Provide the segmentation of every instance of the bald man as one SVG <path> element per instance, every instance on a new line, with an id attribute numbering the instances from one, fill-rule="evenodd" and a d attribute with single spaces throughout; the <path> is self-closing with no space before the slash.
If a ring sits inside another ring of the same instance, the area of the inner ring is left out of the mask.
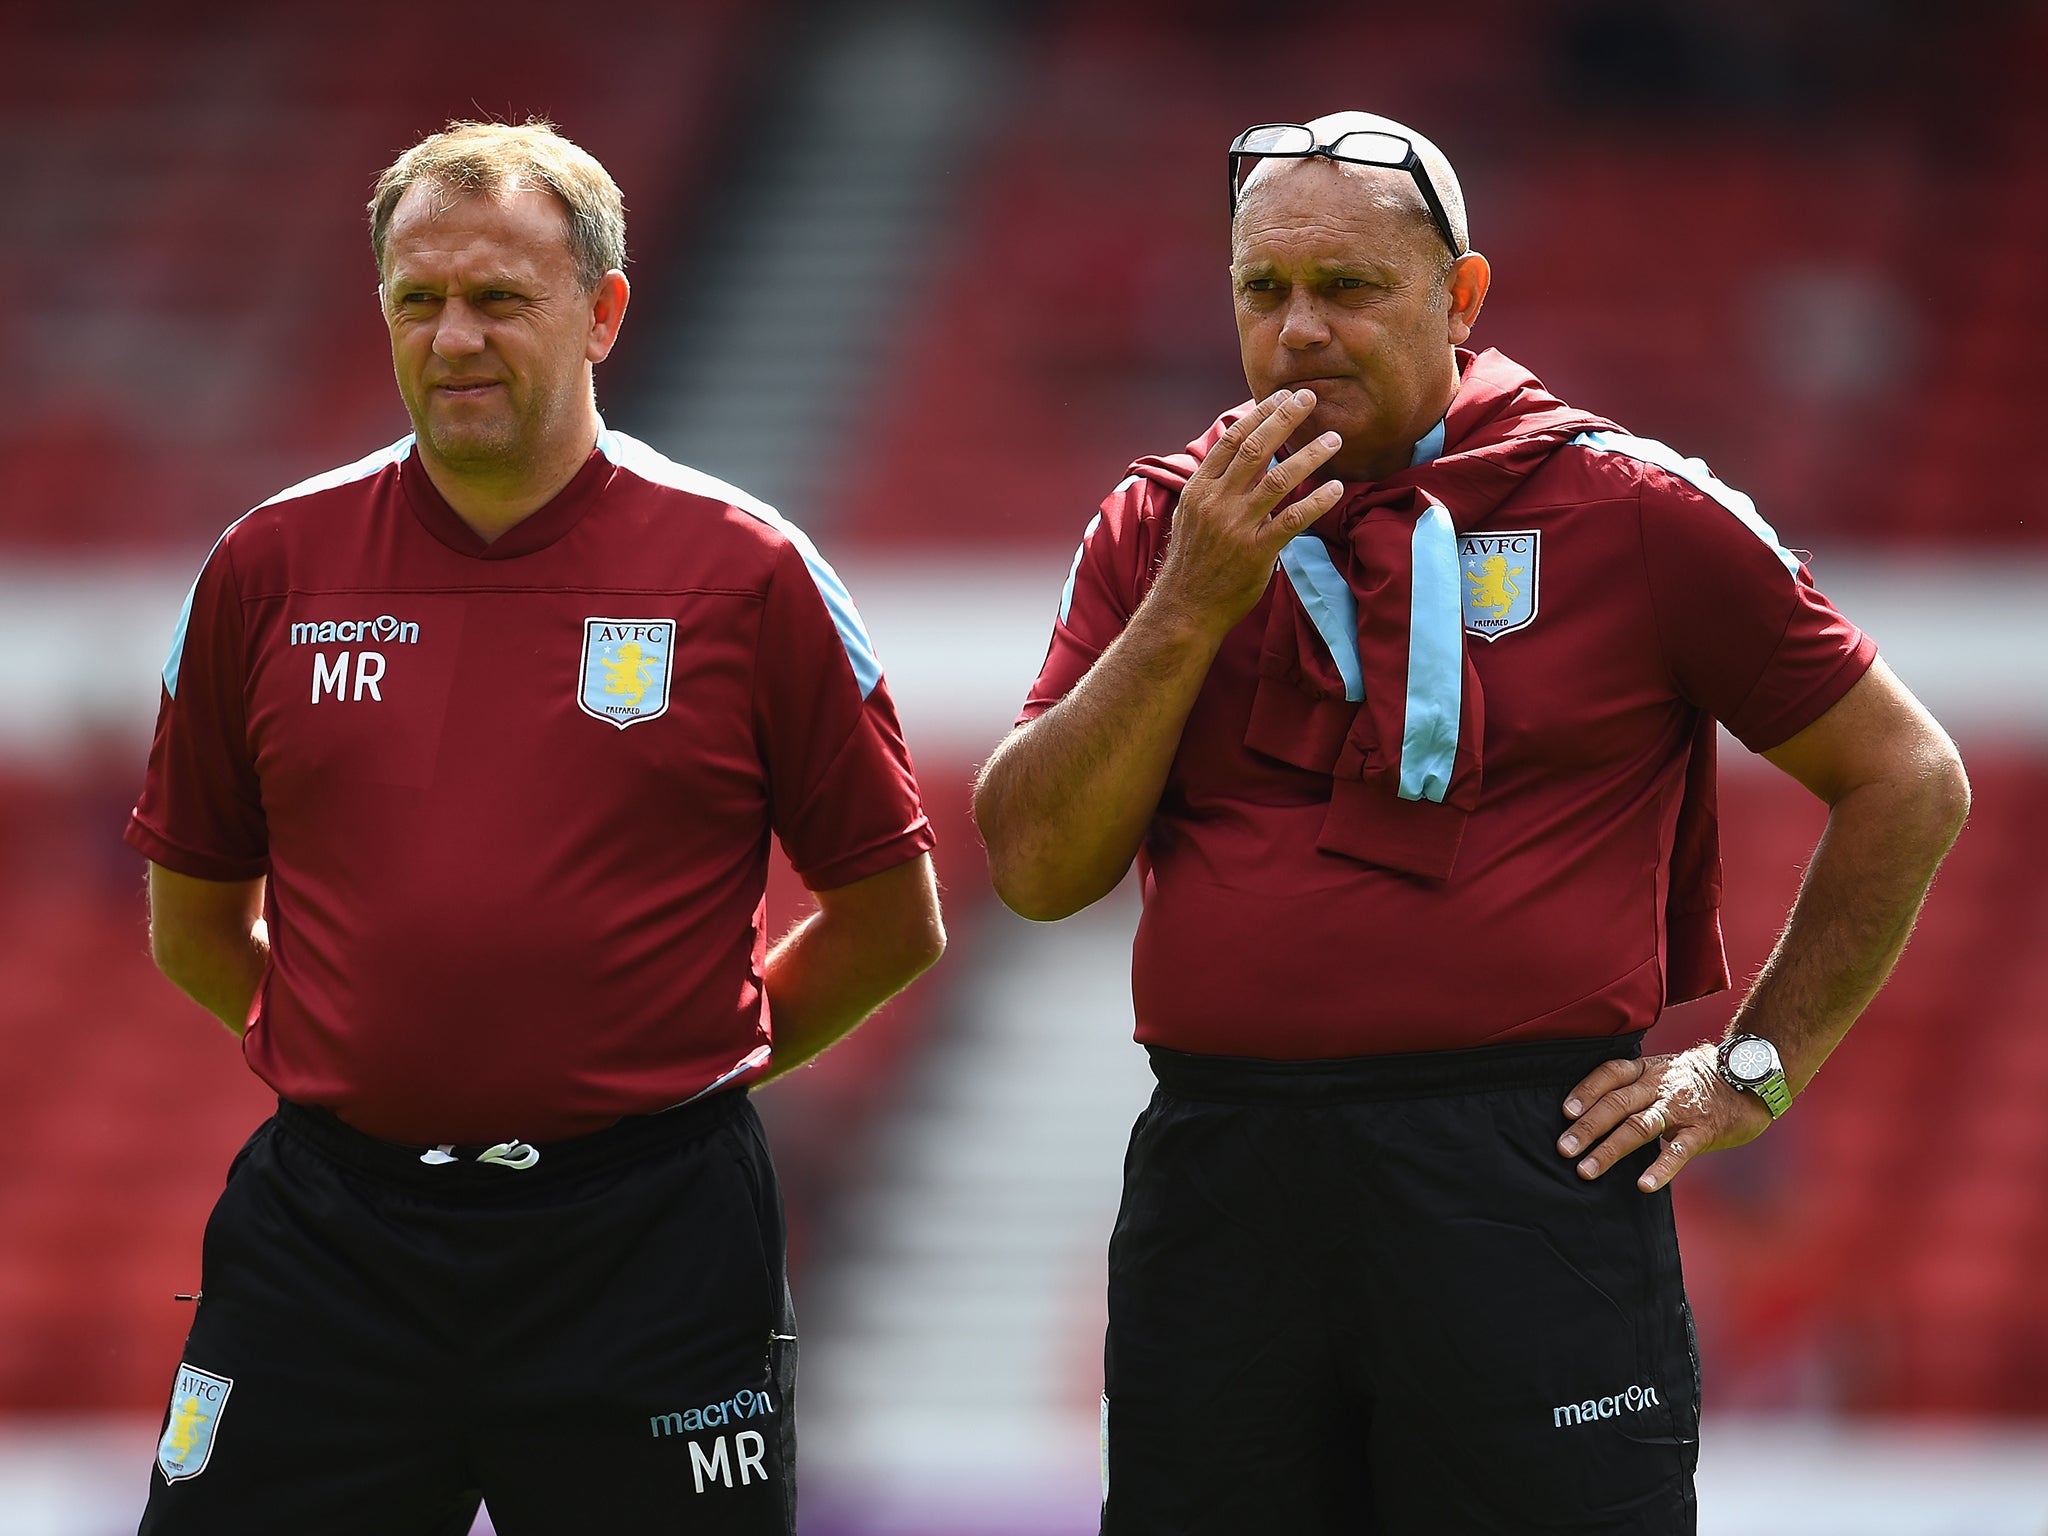
<path id="1" fill-rule="evenodd" d="M 1500 352 L 1467 349 L 1490 284 L 1449 161 L 1412 128 L 1361 112 L 1249 129 L 1229 147 L 1232 294 L 1249 399 L 1174 453 L 1138 459 L 1085 530 L 1042 670 L 1013 732 L 983 767 L 974 802 L 998 893 L 1021 915 L 1052 921 L 1100 899 L 1137 860 L 1146 899 L 1132 963 L 1135 1017 L 1160 1085 L 1134 1131 L 1111 1254 L 1104 1427 L 1104 1533 L 1674 1533 L 1694 1530 L 1699 1378 L 1668 1193 L 1689 1158 L 1754 1139 L 1785 1112 L 1884 980 L 1968 808 L 1968 783 L 1952 744 L 1744 496 L 1698 461 L 1561 401 Z M 1715 722 L 1828 803 L 1828 827 L 1776 950 L 1721 1041 L 1645 1058 L 1639 1041 L 1664 1007 L 1727 986 L 1716 904 Z"/>

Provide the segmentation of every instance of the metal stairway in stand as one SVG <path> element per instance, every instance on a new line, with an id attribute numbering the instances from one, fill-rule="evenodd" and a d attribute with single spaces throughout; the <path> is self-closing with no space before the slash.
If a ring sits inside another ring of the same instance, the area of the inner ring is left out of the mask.
<path id="1" fill-rule="evenodd" d="M 898 333 L 914 321 L 922 285 L 942 272 L 956 201 L 973 180 L 968 163 L 1001 111 L 1004 37 L 995 5 L 926 3 L 827 9 L 761 99 L 697 250 L 680 275 L 690 289 L 654 350 L 662 360 L 641 374 L 630 425 L 667 454 L 743 487 L 813 528 L 872 398 L 870 381 L 884 376 Z"/>

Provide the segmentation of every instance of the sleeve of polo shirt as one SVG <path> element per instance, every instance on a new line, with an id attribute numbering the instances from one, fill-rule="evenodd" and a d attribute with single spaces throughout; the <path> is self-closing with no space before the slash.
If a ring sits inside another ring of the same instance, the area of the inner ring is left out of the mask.
<path id="1" fill-rule="evenodd" d="M 244 706 L 246 673 L 241 607 L 226 539 L 216 546 L 187 597 L 165 666 L 158 717 L 143 788 L 123 838 L 152 862 L 193 878 L 223 881 L 250 880 L 267 873 L 267 826 L 247 732 Z"/>
<path id="2" fill-rule="evenodd" d="M 838 575 L 813 551 L 792 543 L 783 547 L 765 597 L 756 667 L 756 727 L 766 760 L 773 827 L 794 868 L 809 890 L 832 890 L 892 868 L 932 849 L 934 841 L 895 709 L 864 627 Z"/>
<path id="3" fill-rule="evenodd" d="M 1086 526 L 1062 591 L 1048 652 L 1016 722 L 1019 726 L 1037 717 L 1069 693 L 1126 626 L 1143 597 L 1160 543 L 1158 534 L 1168 495 L 1162 488 L 1134 474 L 1117 486 Z"/>
<path id="4" fill-rule="evenodd" d="M 1665 656 L 1679 694 L 1722 722 L 1749 750 L 1760 753 L 1781 744 L 1830 709 L 1868 669 L 1877 654 L 1875 641 L 1837 610 L 1814 584 L 1802 559 L 1784 546 L 1747 497 L 1711 476 L 1697 460 L 1687 460 L 1685 474 L 1645 465 L 1639 505 L 1647 576 Z"/>

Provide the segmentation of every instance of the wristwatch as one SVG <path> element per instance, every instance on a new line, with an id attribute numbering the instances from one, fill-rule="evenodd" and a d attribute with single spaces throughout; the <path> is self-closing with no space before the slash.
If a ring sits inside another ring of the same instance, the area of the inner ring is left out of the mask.
<path id="1" fill-rule="evenodd" d="M 1744 1034 L 1730 1037 L 1718 1048 L 1718 1067 L 1723 1079 L 1736 1089 L 1754 1094 L 1764 1102 L 1774 1119 L 1782 1115 L 1789 1106 L 1792 1097 L 1777 1049 L 1770 1041 L 1757 1036 Z"/>

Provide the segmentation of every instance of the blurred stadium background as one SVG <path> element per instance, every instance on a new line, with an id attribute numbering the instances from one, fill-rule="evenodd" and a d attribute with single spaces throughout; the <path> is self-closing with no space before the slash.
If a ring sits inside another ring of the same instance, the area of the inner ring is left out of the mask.
<path id="1" fill-rule="evenodd" d="M 359 211 L 378 167 L 450 116 L 547 114 L 612 168 L 631 207 L 635 310 L 599 392 L 610 422 L 781 504 L 847 574 L 888 668 L 939 827 L 954 947 L 942 969 L 816 1069 L 761 1096 L 789 1188 L 805 1355 L 806 1533 L 1045 1536 L 1093 1529 L 1102 1265 L 1123 1137 L 1149 1083 L 1125 1003 L 1130 897 L 1049 929 L 1010 919 L 987 894 L 965 786 L 1034 675 L 1074 539 L 1129 457 L 1179 444 L 1240 392 L 1223 277 L 1222 148 L 1240 126 L 1359 105 L 1415 121 L 1458 163 L 1497 283 L 1480 331 L 1568 397 L 1706 459 L 1747 491 L 1959 737 L 1978 806 L 1899 974 L 1810 1098 L 1768 1139 L 1689 1170 L 1678 1196 L 1708 1381 L 1704 1531 L 2048 1532 L 2048 679 L 2037 634 L 2048 586 L 2041 265 L 2048 234 L 2048 19 L 2038 5 L 1893 0 L 1469 0 L 1461 7 L 1262 7 L 1208 0 L 819 4 L 801 0 L 618 0 L 580 14 L 517 0 L 476 11 L 93 1 L 0 7 L 0 138 L 11 180 L 0 247 L 0 1532 L 92 1536 L 132 1528 L 197 1272 L 201 1226 L 229 1157 L 268 1103 L 223 1033 L 155 976 L 145 952 L 140 861 L 121 845 L 177 603 L 221 526 L 275 489 L 402 435 Z M 1734 753 L 1725 767 L 1732 963 L 1759 964 L 1822 818 L 1803 793 Z M 1677 1010 L 1658 1037 L 1674 1044 L 1719 1028 L 1727 999 Z"/>

